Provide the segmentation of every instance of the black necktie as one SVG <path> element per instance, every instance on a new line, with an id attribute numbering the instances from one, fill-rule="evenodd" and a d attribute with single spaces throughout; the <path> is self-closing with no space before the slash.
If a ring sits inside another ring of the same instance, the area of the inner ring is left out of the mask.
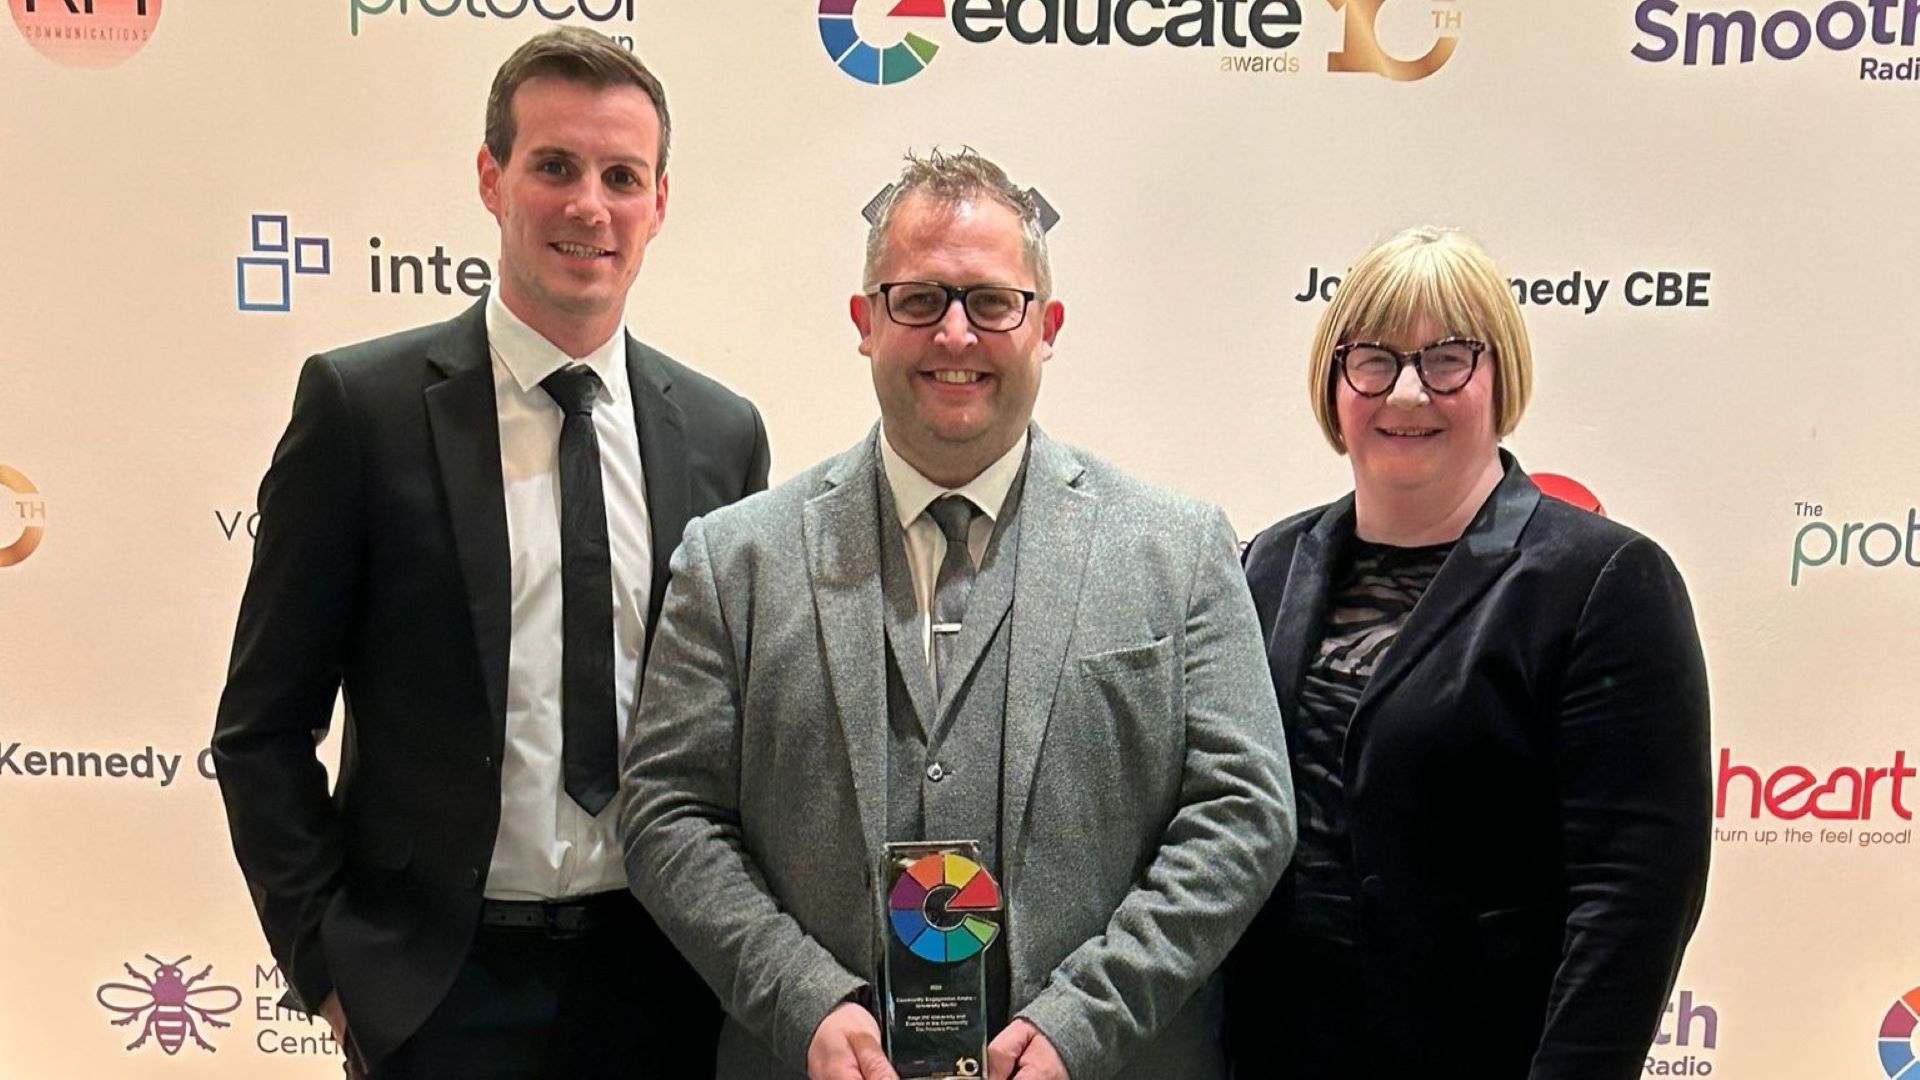
<path id="1" fill-rule="evenodd" d="M 598 443 L 591 410 L 601 381 L 589 367 L 575 366 L 551 373 L 540 385 L 565 413 L 558 448 L 561 505 L 560 527 L 563 606 L 563 772 L 565 792 L 590 815 L 597 815 L 611 801 L 616 790 L 617 720 L 614 694 L 615 670 L 610 549 Z"/>
<path id="2" fill-rule="evenodd" d="M 931 613 L 931 630 L 936 698 L 943 692 L 949 660 L 957 643 L 975 573 L 969 550 L 968 536 L 971 523 L 979 511 L 966 496 L 950 495 L 936 499 L 925 511 L 940 529 L 946 541 L 945 555 L 938 571 Z"/>

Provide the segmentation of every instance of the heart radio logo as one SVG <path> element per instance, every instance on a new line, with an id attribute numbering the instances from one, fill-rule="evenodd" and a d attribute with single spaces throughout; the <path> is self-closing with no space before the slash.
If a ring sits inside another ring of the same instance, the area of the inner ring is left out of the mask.
<path id="1" fill-rule="evenodd" d="M 1824 779 L 1814 770 L 1794 763 L 1763 773 L 1760 769 L 1735 762 L 1731 748 L 1721 748 L 1718 761 L 1715 818 L 1744 817 L 1752 820 L 1773 819 L 1791 821 L 1809 817 L 1824 821 L 1874 822 L 1876 813 L 1909 822 L 1914 818 L 1907 797 L 1906 783 L 1916 778 L 1917 769 L 1909 764 L 1905 750 L 1894 750 L 1890 765 L 1839 766 L 1827 771 Z"/>

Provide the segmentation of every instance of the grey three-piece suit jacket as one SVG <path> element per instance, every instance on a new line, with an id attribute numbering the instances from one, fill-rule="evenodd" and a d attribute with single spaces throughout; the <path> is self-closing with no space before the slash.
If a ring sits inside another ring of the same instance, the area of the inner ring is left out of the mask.
<path id="1" fill-rule="evenodd" d="M 1231 529 L 1219 511 L 1130 477 L 1033 429 L 1021 501 L 1004 711 L 999 844 L 1011 1010 L 1045 1032 L 1076 1079 L 1202 1080 L 1223 1075 L 1216 968 L 1267 896 L 1293 848 L 1293 799 L 1276 699 Z M 880 545 L 904 543 L 882 497 L 877 429 L 858 445 L 778 487 L 693 522 L 677 552 L 624 772 L 627 869 L 638 896 L 716 992 L 729 1015 L 718 1057 L 721 1080 L 801 1077 L 814 1028 L 841 1000 L 880 980 L 884 903 L 875 887 L 887 832 L 888 678 Z"/>

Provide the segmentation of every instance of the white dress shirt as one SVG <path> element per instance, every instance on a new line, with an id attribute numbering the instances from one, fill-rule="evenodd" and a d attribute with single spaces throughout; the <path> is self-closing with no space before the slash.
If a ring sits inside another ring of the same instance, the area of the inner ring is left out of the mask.
<path id="1" fill-rule="evenodd" d="M 559 368 L 583 362 L 603 383 L 593 411 L 611 549 L 616 717 L 623 751 L 636 701 L 651 583 L 652 551 L 634 404 L 627 371 L 624 326 L 586 357 L 572 359 L 509 311 L 494 290 L 484 311 L 494 379 L 511 569 L 511 631 L 501 792 L 501 817 L 485 891 L 488 898 L 516 900 L 553 899 L 627 888 L 617 828 L 621 799 L 617 797 L 596 817 L 591 817 L 563 791 L 562 594 L 558 443 L 564 413 L 538 384 Z"/>
<path id="2" fill-rule="evenodd" d="M 938 525 L 924 512 L 934 500 L 950 494 L 965 496 L 982 512 L 969 523 L 968 552 L 976 570 L 981 562 L 1004 503 L 1024 459 L 1029 437 L 1024 431 L 1014 446 L 977 476 L 959 488 L 948 489 L 927 478 L 896 452 L 882 431 L 880 446 L 883 466 L 893 496 L 902 529 L 918 608 L 925 662 L 932 675 L 931 630 L 931 608 L 940 564 L 945 556 L 947 542 Z"/>

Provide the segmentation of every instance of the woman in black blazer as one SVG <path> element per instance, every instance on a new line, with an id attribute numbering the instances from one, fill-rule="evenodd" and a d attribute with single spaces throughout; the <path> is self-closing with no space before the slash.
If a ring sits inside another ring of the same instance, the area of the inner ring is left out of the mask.
<path id="1" fill-rule="evenodd" d="M 1401 233 L 1358 260 L 1319 325 L 1309 370 L 1313 408 L 1328 441 L 1353 464 L 1354 493 L 1271 526 L 1252 542 L 1244 557 L 1282 709 L 1299 804 L 1300 844 L 1291 868 L 1231 962 L 1231 1039 L 1238 1080 L 1471 1077 L 1492 1080 L 1625 1080 L 1638 1076 L 1703 901 L 1710 837 L 1708 698 L 1702 653 L 1682 579 L 1659 546 L 1624 526 L 1542 495 L 1498 440 L 1513 430 L 1530 396 L 1530 345 L 1506 280 L 1476 244 L 1457 233 L 1421 228 Z"/>

